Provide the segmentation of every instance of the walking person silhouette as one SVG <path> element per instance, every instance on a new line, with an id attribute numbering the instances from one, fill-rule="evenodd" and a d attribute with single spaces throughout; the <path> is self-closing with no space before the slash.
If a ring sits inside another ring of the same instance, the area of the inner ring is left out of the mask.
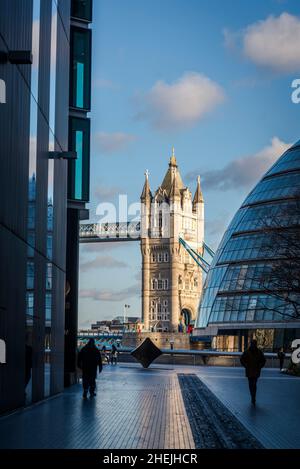
<path id="1" fill-rule="evenodd" d="M 249 348 L 243 353 L 240 359 L 241 364 L 245 367 L 245 372 L 248 379 L 249 389 L 251 397 L 252 404 L 255 405 L 256 401 L 257 381 L 260 376 L 261 370 L 264 366 L 266 362 L 265 356 L 261 350 L 257 346 L 257 341 L 253 339 L 250 344 Z"/>
<path id="2" fill-rule="evenodd" d="M 101 354 L 95 345 L 95 341 L 92 337 L 84 348 L 82 348 L 78 355 L 78 366 L 82 371 L 83 397 L 85 400 L 89 391 L 91 397 L 95 396 L 97 369 L 98 367 L 101 374 L 102 368 L 102 363 Z"/>

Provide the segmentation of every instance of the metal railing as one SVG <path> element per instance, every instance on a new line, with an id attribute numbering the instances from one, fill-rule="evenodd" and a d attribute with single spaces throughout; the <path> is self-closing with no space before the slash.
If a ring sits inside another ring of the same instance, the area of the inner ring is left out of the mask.
<path id="1" fill-rule="evenodd" d="M 168 363 L 176 365 L 177 364 L 199 366 L 217 366 L 222 365 L 222 360 L 217 360 L 223 358 L 223 364 L 227 363 L 227 366 L 232 366 L 234 367 L 241 366 L 240 362 L 240 358 L 243 352 L 229 352 L 225 351 L 201 350 L 169 349 L 161 349 L 162 355 L 156 359 L 153 363 L 162 363 L 160 362 Z M 265 352 L 264 354 L 267 360 L 268 367 L 274 368 L 278 368 L 278 364 L 279 360 L 277 354 L 272 352 Z M 130 355 L 134 348 L 130 347 L 119 347 L 118 350 L 121 355 Z M 287 360 L 291 358 L 291 353 L 285 353 L 285 359 Z M 129 361 L 134 361 L 132 356 Z"/>

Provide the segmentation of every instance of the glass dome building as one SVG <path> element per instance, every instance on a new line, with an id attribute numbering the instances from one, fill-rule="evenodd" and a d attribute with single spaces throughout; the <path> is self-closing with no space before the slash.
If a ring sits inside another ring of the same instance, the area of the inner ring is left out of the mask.
<path id="1" fill-rule="evenodd" d="M 194 332 L 195 339 L 209 336 L 212 340 L 212 347 L 221 350 L 243 350 L 254 335 L 265 349 L 276 350 L 282 346 L 288 347 L 293 339 L 300 336 L 300 140 L 280 157 L 249 194 L 229 225 L 218 248 L 207 276 L 201 299 Z"/>

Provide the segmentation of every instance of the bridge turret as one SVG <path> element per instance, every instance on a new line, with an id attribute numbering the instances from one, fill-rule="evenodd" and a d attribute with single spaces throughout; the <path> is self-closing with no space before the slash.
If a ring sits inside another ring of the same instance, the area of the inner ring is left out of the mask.
<path id="1" fill-rule="evenodd" d="M 203 194 L 201 188 L 200 177 L 198 174 L 197 182 L 197 186 L 195 194 L 193 200 L 193 212 L 195 212 L 197 216 L 197 232 L 196 236 L 199 247 L 201 247 L 200 252 L 202 255 L 203 253 L 204 231 L 204 201 Z"/>
<path id="2" fill-rule="evenodd" d="M 195 251 L 202 253 L 203 245 L 204 206 L 202 193 L 199 180 L 194 199 L 189 188 L 185 186 L 182 180 L 173 148 L 168 167 L 162 183 L 150 198 L 150 189 L 147 174 L 142 194 L 142 224 L 141 249 L 143 262 L 142 267 L 142 316 L 145 330 L 177 332 L 181 323 L 188 326 L 195 317 L 202 287 L 202 270 L 179 243 L 179 238 L 185 239 Z"/>
<path id="3" fill-rule="evenodd" d="M 141 202 L 151 202 L 152 198 L 152 194 L 150 189 L 149 178 L 149 172 L 147 169 L 145 172 L 145 181 L 141 195 Z"/>

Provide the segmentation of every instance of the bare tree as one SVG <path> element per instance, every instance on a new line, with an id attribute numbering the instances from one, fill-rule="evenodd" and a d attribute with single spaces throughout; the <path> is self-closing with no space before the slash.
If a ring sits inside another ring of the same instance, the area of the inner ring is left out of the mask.
<path id="1" fill-rule="evenodd" d="M 266 262 L 265 268 L 260 271 L 255 279 L 258 285 L 258 289 L 264 291 L 267 297 L 275 299 L 277 301 L 268 301 L 260 300 L 260 304 L 263 309 L 273 311 L 284 317 L 291 319 L 295 319 L 300 318 L 300 198 L 296 197 L 287 204 L 283 204 L 281 208 L 277 211 L 276 215 L 267 216 L 261 221 L 263 242 L 261 248 L 264 257 L 272 262 Z"/>

